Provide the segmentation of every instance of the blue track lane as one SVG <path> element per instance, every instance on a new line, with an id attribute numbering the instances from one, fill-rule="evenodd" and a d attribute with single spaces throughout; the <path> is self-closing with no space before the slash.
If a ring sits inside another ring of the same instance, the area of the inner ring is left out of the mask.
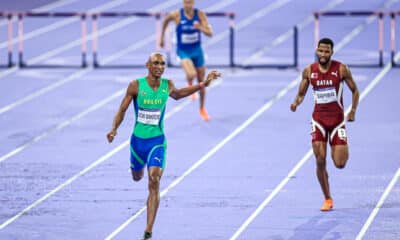
<path id="1" fill-rule="evenodd" d="M 130 108 L 113 144 L 107 144 L 105 137 L 128 82 L 147 73 L 144 69 L 106 70 L 48 69 L 0 70 L 0 109 L 50 86 L 55 86 L 0 114 L 0 159 L 19 147 L 24 149 L 0 162 L 0 225 L 53 190 L 57 190 L 0 231 L 0 239 L 104 239 L 129 218 L 145 206 L 147 195 L 147 178 L 135 184 L 129 174 L 129 148 L 125 148 L 108 157 L 105 161 L 60 189 L 56 188 L 130 138 L 133 123 L 134 109 Z M 167 113 L 180 109 L 166 120 L 166 133 L 168 142 L 167 165 L 160 189 L 165 189 L 269 101 L 273 104 L 263 113 L 163 196 L 154 229 L 154 239 L 229 239 L 310 149 L 309 121 L 312 108 L 312 95 L 310 89 L 304 102 L 295 114 L 288 110 L 297 90 L 297 85 L 275 101 L 276 95 L 301 73 L 295 70 L 238 70 L 222 69 L 224 80 L 208 91 L 206 107 L 211 116 L 211 122 L 203 123 L 198 113 L 198 101 L 190 102 L 169 100 Z M 400 142 L 399 114 L 396 109 L 399 69 L 392 69 L 360 104 L 355 123 L 347 124 L 350 146 L 350 159 L 345 170 L 336 170 L 328 159 L 332 195 L 335 201 L 335 211 L 321 214 L 322 194 L 315 175 L 315 159 L 311 157 L 243 232 L 238 239 L 252 240 L 267 239 L 354 239 L 362 227 L 399 166 L 399 154 L 396 148 Z M 217 11 L 236 12 L 236 61 L 242 62 L 319 9 L 335 1 L 314 1 L 313 5 L 300 1 L 288 1 L 270 13 L 254 14 L 280 1 L 253 1 L 245 6 L 242 1 L 225 0 L 226 6 L 220 9 L 215 1 L 208 0 L 197 3 L 200 8 Z M 101 37 L 99 52 L 102 60 L 113 54 L 154 34 L 155 23 L 142 18 Z M 365 239 L 396 239 L 400 237 L 398 228 L 399 200 L 399 183 L 397 183 L 365 235 Z M 375 62 L 377 43 L 377 23 L 375 21 L 333 56 L 345 62 Z M 27 59 L 32 60 L 46 52 L 59 48 L 79 38 L 79 26 L 77 22 L 26 41 Z M 321 20 L 322 34 L 331 36 L 337 44 L 355 27 L 366 19 L 358 18 L 353 21 L 338 18 Z M 313 61 L 314 28 L 312 22 L 300 31 L 300 69 Z M 171 1 L 167 7 L 163 1 L 125 2 L 108 10 L 113 11 L 143 10 L 162 5 L 161 12 L 179 8 L 180 1 Z M 150 37 L 133 51 L 115 59 L 112 63 L 143 63 L 156 44 Z M 224 37 L 214 44 L 212 39 L 204 39 L 209 63 L 226 61 L 228 38 Z M 256 61 L 291 61 L 292 38 L 289 38 Z M 142 234 L 146 220 L 145 211 L 116 235 L 115 239 L 138 239 Z M 337 4 L 332 10 L 374 10 L 382 7 L 385 1 L 366 0 L 362 4 L 346 1 Z M 361 92 L 379 72 L 380 68 L 361 69 L 353 68 L 352 72 Z M 79 44 L 48 58 L 43 61 L 79 61 Z M 76 0 L 57 11 L 84 11 L 108 2 L 99 0 L 83 2 Z M 227 29 L 228 19 L 208 19 L 213 25 L 215 40 Z M 186 85 L 181 69 L 167 69 L 165 76 L 173 79 L 179 88 Z M 43 20 L 26 21 L 26 33 L 46 24 Z M 121 19 L 104 19 L 99 22 L 102 30 L 119 23 Z M 350 104 L 350 93 L 346 87 L 344 98 L 346 107 Z M 89 109 L 105 100 L 97 109 Z M 396 2 L 391 9 L 400 7 Z M 387 26 L 385 36 L 390 32 Z M 385 53 L 385 63 L 389 60 Z"/>

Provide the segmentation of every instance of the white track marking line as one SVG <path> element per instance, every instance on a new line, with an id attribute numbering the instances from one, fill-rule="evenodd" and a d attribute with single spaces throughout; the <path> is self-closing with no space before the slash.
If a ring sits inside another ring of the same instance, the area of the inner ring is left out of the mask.
<path id="1" fill-rule="evenodd" d="M 65 127 L 82 118 L 89 113 L 94 111 L 103 106 L 117 97 L 123 94 L 123 91 L 118 91 L 113 94 L 100 102 L 90 107 L 82 112 L 50 129 L 36 136 L 31 140 L 24 144 L 20 146 L 1 156 L 0 157 L 0 162 L 1 162 L 11 157 L 44 138 L 50 134 Z M 104 62 L 108 63 L 122 56 L 128 52 L 139 48 L 145 45 L 153 39 L 153 35 L 139 42 L 132 45 L 126 49 L 116 53 L 113 55 L 106 58 Z M 211 11 L 216 10 L 230 4 L 238 0 L 229 0 L 227 1 L 221 2 L 207 9 L 207 11 Z M 76 75 L 71 75 L 74 79 L 80 76 L 90 70 L 90 69 L 85 70 L 81 72 L 77 72 Z M 62 84 L 66 82 L 57 82 Z M 66 81 L 70 81 L 69 77 Z M 44 90 L 48 90 L 46 87 Z M 39 94 L 43 94 L 40 91 Z M 58 85 L 54 85 L 57 87 Z"/>
<path id="2" fill-rule="evenodd" d="M 59 87 L 88 73 L 94 70 L 90 65 L 88 68 L 78 71 L 62 79 L 61 80 L 32 93 L 9 104 L 0 108 L 0 115 L 20 105 L 44 94 Z M 126 51 L 131 51 L 139 48 L 149 43 L 154 40 L 155 35 L 151 35 L 146 38 L 145 39 L 131 45 L 127 48 L 105 58 L 104 61 L 105 63 L 110 62 L 119 56 L 126 54 Z M 129 21 L 120 21 L 120 22 L 109 26 L 100 31 L 98 35 L 103 35 L 110 32 L 115 29 L 119 26 L 124 26 Z M 150 11 L 156 11 L 160 8 L 166 8 L 179 2 L 179 0 L 171 0 L 155 7 L 147 10 Z M 50 57 L 56 52 L 58 53 L 59 49 L 65 49 L 65 46 L 42 55 L 41 55 L 30 62 L 35 63 L 38 59 L 42 60 L 46 59 L 42 56 Z M 11 73 L 15 72 L 20 68 L 16 67 L 11 68 L 0 73 L 0 78 Z M 135 19 L 129 19 L 131 23 Z"/>
<path id="3" fill-rule="evenodd" d="M 283 188 L 296 173 L 301 167 L 313 154 L 313 152 L 311 148 L 288 174 L 268 196 L 246 220 L 239 228 L 231 237 L 230 240 L 232 240 L 237 239 L 240 235 L 261 212 L 269 203 Z"/>
<path id="4" fill-rule="evenodd" d="M 245 121 L 230 134 L 217 144 L 197 161 L 180 176 L 177 178 L 160 193 L 160 199 L 164 196 L 171 190 L 181 182 L 190 174 L 200 166 L 223 147 L 233 139 L 253 122 L 267 110 L 276 102 L 284 96 L 285 96 L 288 91 L 297 85 L 298 79 L 297 78 L 291 82 L 291 83 L 281 90 L 271 99 Z M 121 225 L 109 235 L 104 239 L 111 240 L 127 226 L 144 212 L 148 208 L 144 205 L 141 209 L 136 212 L 133 216 L 128 219 Z"/>
<path id="5" fill-rule="evenodd" d="M 254 60 L 259 58 L 267 52 L 269 51 L 283 42 L 293 35 L 293 31 L 294 30 L 290 29 L 289 30 L 282 34 L 271 43 L 269 43 L 264 47 L 253 54 L 245 61 L 244 60 L 243 65 L 247 65 L 254 61 Z M 298 29 L 298 31 L 300 31 L 313 22 L 314 18 L 313 16 L 307 16 L 303 21 L 298 24 L 297 23 Z M 331 9 L 344 2 L 344 0 L 337 0 L 330 3 L 325 7 L 320 11 L 326 11 Z"/>
<path id="6" fill-rule="evenodd" d="M 62 27 L 81 20 L 77 17 L 71 18 L 70 17 L 63 20 L 54 22 L 54 23 L 41 27 L 30 32 L 24 34 L 23 39 L 25 41 L 49 32 Z M 130 0 L 115 0 L 117 1 L 108 2 L 104 4 L 88 10 L 86 11 L 90 12 L 97 12 L 107 10 L 126 3 Z M 3 49 L 8 47 L 8 42 L 6 41 L 1 43 L 0 44 L 0 49 Z M 16 37 L 11 40 L 14 42 L 18 42 L 18 37 Z"/>
<path id="7" fill-rule="evenodd" d="M 399 168 L 389 184 L 380 199 L 368 218 L 367 220 L 358 234 L 356 238 L 356 240 L 361 240 L 365 234 L 371 224 L 378 213 L 385 200 L 393 187 L 400 176 L 400 168 Z M 366 90 L 367 90 L 364 94 L 364 92 L 360 95 L 360 99 L 361 98 L 365 97 L 379 81 L 377 80 L 376 79 L 381 78 L 392 68 L 392 64 L 390 63 L 385 66 L 384 70 L 379 73 L 378 76 L 371 84 L 367 86 Z M 397 62 L 400 58 L 400 53 L 397 53 L 395 57 L 395 62 Z"/>
<path id="8" fill-rule="evenodd" d="M 249 58 L 245 61 L 244 60 L 243 64 L 246 65 L 252 62 L 256 59 L 259 58 L 266 53 L 289 38 L 289 37 L 293 35 L 293 33 L 292 29 L 290 29 L 272 42 L 272 43 L 267 45 L 255 53 Z M 298 29 L 299 31 L 303 29 L 308 25 L 313 22 L 314 18 L 313 16 L 309 16 L 300 23 L 298 25 Z M 338 5 L 344 2 L 344 0 L 337 0 L 320 10 L 322 11 L 326 11 L 337 6 Z M 397 0 L 393 0 L 384 4 L 384 8 L 388 7 L 395 2 L 399 1 Z M 370 24 L 376 18 L 375 16 L 371 16 L 366 22 L 366 24 Z M 342 45 L 347 44 L 348 40 L 344 41 L 343 41 Z M 359 27 L 362 28 L 362 26 Z"/>
<path id="9" fill-rule="evenodd" d="M 56 193 L 64 188 L 69 185 L 80 177 L 84 175 L 91 170 L 110 158 L 115 154 L 129 145 L 129 140 L 127 140 L 122 143 L 107 153 L 73 176 L 63 183 L 59 185 L 55 188 L 18 213 L 4 222 L 0 226 L 0 230 L 4 228 L 35 207 Z M 168 119 L 180 111 L 186 106 L 193 102 L 191 99 L 187 99 L 175 107 L 165 115 L 165 120 Z M 217 80 L 209 88 L 215 87 L 221 84 L 223 80 Z M 58 127 L 61 128 L 65 127 L 70 122 L 66 121 L 63 126 L 59 125 Z M 78 114 L 75 118 L 81 118 Z"/>
<path id="10" fill-rule="evenodd" d="M 395 185 L 398 180 L 399 180 L 400 176 L 400 168 L 398 168 L 398 169 L 391 181 L 386 188 L 378 202 L 369 216 L 367 220 L 360 231 L 355 239 L 357 240 L 361 240 L 363 238 L 369 227 L 372 223 L 378 213 L 392 189 Z"/>
<path id="11" fill-rule="evenodd" d="M 32 12 L 37 12 L 48 11 L 52 10 L 56 8 L 62 7 L 66 5 L 70 4 L 77 1 L 78 0 L 62 0 L 58 1 L 36 8 L 33 9 Z M 0 26 L 4 26 L 8 24 L 8 21 L 6 20 L 1 20 L 0 22 Z M 15 20 L 14 18 L 13 23 Z"/>
<path id="12" fill-rule="evenodd" d="M 65 121 L 35 137 L 31 140 L 21 146 L 14 149 L 0 157 L 0 162 L 1 162 L 13 156 L 28 147 L 42 139 L 54 131 L 59 130 L 69 125 L 73 122 L 83 117 L 89 113 L 101 107 L 114 99 L 122 94 L 121 91 L 117 91 L 110 96 L 98 103 L 92 106 L 68 120 Z M 152 35 L 134 44 L 129 47 L 110 56 L 105 59 L 104 62 L 107 63 L 117 59 L 122 56 L 127 52 L 132 51 L 141 47 L 152 41 L 154 35 Z M 227 0 L 211 6 L 205 10 L 208 11 L 214 11 L 224 7 L 238 0 Z M 91 69 L 87 69 L 77 72 L 71 76 L 74 79 L 84 74 Z M 60 86 L 59 84 L 65 84 L 65 81 L 60 81 L 62 82 L 57 82 L 58 84 L 53 86 L 56 87 Z M 44 92 L 50 90 L 54 88 L 48 89 L 44 87 Z M 43 92 L 39 91 L 38 94 L 42 94 Z M 70 77 L 65 80 L 70 81 Z M 10 110 L 7 108 L 2 111 Z M 33 95 L 32 98 L 36 97 L 36 95 Z"/>
<path id="13" fill-rule="evenodd" d="M 26 62 L 29 64 L 35 64 L 54 56 L 60 53 L 70 49 L 81 45 L 81 39 L 79 38 L 64 45 L 60 47 L 47 52 L 32 59 Z M 119 29 L 139 20 L 139 18 L 133 17 L 132 18 L 121 20 L 115 23 L 103 28 L 96 34 L 100 37 L 114 31 Z M 149 11 L 157 11 L 161 9 L 167 8 L 178 3 L 180 0 L 170 0 L 166 2 L 155 7 L 147 9 Z M 66 20 L 49 25 L 53 29 L 58 28 L 65 25 L 70 22 L 77 21 L 76 19 L 66 19 Z M 16 72 L 19 68 L 18 66 L 15 66 L 0 73 L 0 78 L 4 77 L 12 73 Z M 118 0 L 108 3 L 106 8 L 118 6 L 130 0 Z M 88 11 L 95 12 L 102 11 L 106 7 L 101 7 L 92 9 Z M 93 34 L 89 34 L 87 37 L 88 41 L 93 39 Z M 48 32 L 48 28 L 46 31 L 42 28 L 37 30 Z M 29 33 L 25 35 L 33 34 Z"/>
<path id="14" fill-rule="evenodd" d="M 243 28 L 246 27 L 255 21 L 264 16 L 274 11 L 288 3 L 293 0 L 278 0 L 270 4 L 254 13 L 251 16 L 244 19 L 235 26 L 235 31 L 238 31 Z M 225 30 L 217 36 L 215 36 L 209 40 L 205 45 L 204 43 L 204 47 L 207 47 L 220 41 L 226 37 L 229 36 L 229 30 Z"/>
<path id="15" fill-rule="evenodd" d="M 296 173 L 313 154 L 312 147 L 295 166 L 289 173 L 274 189 L 264 200 L 259 206 L 245 221 L 232 236 L 229 240 L 236 240 L 241 234 L 254 220 L 261 212 L 270 202 L 283 188 Z M 392 67 L 392 63 L 388 63 L 383 70 L 381 70 L 371 82 L 367 86 L 360 95 L 359 103 L 367 96 L 367 95 L 382 79 Z M 346 111 L 346 115 L 350 111 L 351 107 L 350 105 Z M 360 30 L 357 26 L 354 31 L 359 32 Z M 347 43 L 350 39 L 345 37 L 344 40 Z M 396 60 L 400 57 L 400 53 L 396 56 Z M 348 35 L 355 36 L 353 32 Z M 338 46 L 343 47 L 344 45 L 343 43 Z"/>
<path id="16" fill-rule="evenodd" d="M 50 133 L 44 134 L 40 135 L 31 141 L 35 141 L 20 149 L 18 149 L 18 148 L 2 157 L 0 162 L 4 160 L 3 157 L 9 155 L 11 155 L 5 158 L 7 158 L 21 151 L 25 148 L 34 143 L 38 141 L 49 134 Z M 8 225 L 9 224 L 14 221 L 32 208 L 28 207 L 18 214 L 11 219 L 13 219 L 11 222 L 7 223 L 7 225 L 3 226 L 4 224 L 1 225 L 0 228 L 1 229 Z M 229 0 L 231 1 L 227 1 L 226 0 L 227 4 L 219 3 L 217 4 L 213 7 L 208 8 L 206 11 L 217 10 L 215 9 L 219 7 L 226 6 L 229 2 L 229 4 L 234 2 L 237 0 Z M 173 114 L 178 111 L 182 108 L 190 103 L 190 101 L 186 101 L 180 105 L 180 109 L 178 108 L 170 114 Z M 69 120 L 64 122 L 63 127 L 64 127 L 68 125 L 73 122 Z M 291 88 L 295 86 L 296 82 L 294 81 L 289 85 Z M 37 200 L 34 204 L 38 201 L 41 200 L 38 204 L 35 205 L 35 206 L 39 204 L 47 198 L 40 200 L 42 199 Z M 119 54 L 115 54 L 117 55 L 113 55 L 114 57 L 110 56 L 109 60 L 112 61 L 113 58 Z M 127 142 L 122 143 L 124 144 L 119 145 L 116 149 L 120 149 L 121 145 L 123 145 Z M 278 97 L 282 97 L 279 94 L 278 92 Z M 212 86 L 216 86 L 219 84 L 215 84 Z M 49 195 L 48 197 L 54 194 L 55 192 L 54 193 Z M 122 51 L 120 52 L 125 52 L 126 50 Z M 77 119 L 77 116 L 73 117 Z M 61 129 L 58 126 L 57 129 Z M 57 130 L 55 129 L 53 130 L 49 130 L 52 131 Z M 92 167 L 94 167 L 98 165 L 97 163 L 96 165 Z M 60 189 L 56 191 L 57 193 Z M 120 150 L 116 151 L 117 152 Z"/>
<path id="17" fill-rule="evenodd" d="M 298 81 L 300 81 L 301 77 L 300 75 L 286 87 L 277 94 L 274 98 L 269 101 L 260 109 L 248 119 L 240 126 L 236 129 L 227 137 L 208 152 L 199 160 L 186 171 L 178 178 L 172 182 L 169 186 L 160 193 L 161 198 L 169 192 L 173 188 L 181 182 L 187 176 L 196 169 L 210 157 L 213 155 L 221 148 L 238 134 L 249 125 L 256 119 L 265 111 L 271 107 L 274 103 L 285 95 L 290 90 L 297 85 Z M 127 220 L 108 236 L 104 239 L 108 240 L 113 238 L 133 221 L 143 213 L 148 207 L 144 206 Z M 311 154 L 307 154 L 304 163 L 308 159 Z M 302 164 L 297 167 L 300 168 Z"/>
<path id="18" fill-rule="evenodd" d="M 91 169 L 95 167 L 99 164 L 107 159 L 114 154 L 119 151 L 129 143 L 129 141 L 126 141 L 112 150 L 112 154 L 107 154 L 108 157 L 99 161 L 100 159 L 95 162 L 88 167 L 81 171 L 81 172 L 74 176 L 72 181 L 68 180 L 68 184 L 64 184 L 67 182 L 65 182 L 52 191 L 47 194 L 43 197 L 36 201 L 31 205 L 26 208 L 13 217 L 9 219 L 4 223 L 0 226 L 0 230 L 16 220 L 17 219 L 36 206 L 60 190 L 71 183 Z M 185 101 L 187 102 L 182 103 L 179 108 L 174 111 L 170 113 L 173 114 L 177 112 L 185 106 L 189 104 L 191 102 L 189 101 Z M 294 81 L 288 86 L 294 87 L 296 83 Z M 215 6 L 225 6 L 224 4 L 218 3 L 219 4 Z M 284 94 L 281 96 L 278 92 L 278 99 L 283 96 Z M 212 8 L 210 8 L 206 11 L 215 10 Z M 229 2 L 233 2 L 237 0 L 232 0 Z M 17 150 L 19 153 L 22 149 L 21 150 Z M 216 86 L 218 84 L 216 84 L 212 86 Z M 14 155 L 18 152 L 12 154 L 13 155 Z M 109 58 L 112 59 L 113 57 Z M 269 105 L 268 108 L 270 107 Z M 1 110 L 0 113 L 1 115 Z"/>
<path id="19" fill-rule="evenodd" d="M 62 129 L 68 126 L 74 122 L 84 117 L 90 113 L 98 109 L 106 104 L 111 101 L 121 96 L 125 93 L 125 90 L 121 90 L 91 106 L 78 114 L 60 123 L 55 126 L 48 129 L 39 135 L 36 136 L 31 140 L 18 147 L 7 153 L 1 156 L 0 157 L 0 163 L 5 160 L 15 155 L 44 138 L 54 132 Z"/>
<path id="20" fill-rule="evenodd" d="M 94 70 L 94 68 L 90 67 L 79 71 L 63 79 L 24 97 L 5 106 L 0 108 L 0 115 L 20 105 L 46 93 L 67 83 L 85 74 Z M 278 0 L 278 1 L 262 9 L 254 16 L 245 19 L 238 25 L 238 29 L 242 28 L 249 25 L 253 21 L 260 17 L 265 15 L 276 9 L 291 0 L 286 0 L 282 1 Z M 80 44 L 80 41 L 76 41 L 73 43 L 71 43 L 40 56 L 30 61 L 32 63 L 36 63 L 46 59 L 70 47 L 74 44 Z M 132 22 L 135 19 L 127 19 L 118 23 L 105 28 L 100 31 L 99 36 L 108 33 L 128 24 Z M 116 54 L 109 56 L 109 60 L 104 60 L 104 62 L 109 62 L 117 58 L 126 54 L 133 49 L 135 49 L 138 47 L 133 47 L 139 44 L 133 44 L 127 49 L 123 50 Z M 225 4 L 222 2 L 215 4 L 215 6 L 206 9 L 205 11 L 213 11 L 220 7 L 223 7 L 238 0 L 230 0 Z M 15 72 L 17 68 L 15 67 L 0 73 L 0 78 L 5 75 Z M 147 37 L 145 41 L 141 41 L 144 45 L 153 41 L 156 36 L 155 34 Z M 219 39 L 218 41 L 226 37 L 225 31 L 214 37 Z M 208 46 L 216 42 L 210 42 L 206 45 Z M 151 10 L 155 11 L 156 9 Z"/>

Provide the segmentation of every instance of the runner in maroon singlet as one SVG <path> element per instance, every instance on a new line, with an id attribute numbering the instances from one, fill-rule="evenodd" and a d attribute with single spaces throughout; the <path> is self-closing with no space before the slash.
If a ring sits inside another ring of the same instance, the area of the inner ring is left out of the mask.
<path id="1" fill-rule="evenodd" d="M 331 156 L 336 167 L 341 169 L 344 168 L 348 159 L 348 153 L 347 136 L 345 128 L 345 122 L 343 100 L 342 96 L 344 83 L 346 83 L 352 93 L 352 107 L 347 117 L 347 121 L 354 121 L 359 99 L 359 92 L 356 84 L 348 67 L 340 62 L 331 59 L 334 44 L 332 40 L 327 38 L 322 38 L 318 43 L 316 52 L 318 61 L 308 66 L 303 70 L 301 83 L 296 98 L 289 108 L 294 112 L 303 100 L 310 84 L 312 85 L 315 105 L 312 117 L 312 145 L 317 165 L 317 176 L 325 198 L 321 211 L 330 211 L 333 207 L 333 201 L 330 192 L 326 164 L 327 142 L 331 145 Z"/>

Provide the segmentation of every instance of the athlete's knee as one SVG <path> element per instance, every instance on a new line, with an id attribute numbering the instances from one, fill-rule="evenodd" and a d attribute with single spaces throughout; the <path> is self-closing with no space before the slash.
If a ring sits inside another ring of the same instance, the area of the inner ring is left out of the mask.
<path id="1" fill-rule="evenodd" d="M 326 164 L 326 155 L 321 153 L 315 153 L 315 156 L 318 169 L 319 168 L 325 168 Z"/>
<path id="2" fill-rule="evenodd" d="M 132 179 L 136 182 L 140 181 L 143 177 L 141 176 L 134 175 L 133 174 Z"/>
<path id="3" fill-rule="evenodd" d="M 344 166 L 347 164 L 343 163 L 338 163 L 340 164 L 335 164 L 335 165 L 338 169 L 342 169 L 346 167 Z"/>
<path id="4" fill-rule="evenodd" d="M 332 158 L 334 162 L 335 166 L 336 167 L 340 169 L 341 169 L 345 168 L 348 158 L 348 150 L 346 149 L 343 150 L 335 148 L 332 152 Z"/>
<path id="5" fill-rule="evenodd" d="M 157 175 L 153 174 L 155 175 L 150 175 L 149 177 L 149 181 L 148 186 L 149 184 L 149 189 L 153 191 L 157 191 L 159 190 L 160 182 L 161 177 L 158 175 Z"/>
<path id="6" fill-rule="evenodd" d="M 139 172 L 131 170 L 132 177 L 133 181 L 137 182 L 141 180 L 143 177 L 143 172 L 141 171 Z"/>
<path id="7" fill-rule="evenodd" d="M 194 72 L 187 72 L 186 74 L 187 80 L 192 81 L 196 78 L 196 73 Z"/>
<path id="8" fill-rule="evenodd" d="M 336 160 L 336 161 L 334 160 L 335 167 L 339 169 L 341 169 L 345 168 L 347 161 L 347 159 L 344 159 L 340 160 Z"/>

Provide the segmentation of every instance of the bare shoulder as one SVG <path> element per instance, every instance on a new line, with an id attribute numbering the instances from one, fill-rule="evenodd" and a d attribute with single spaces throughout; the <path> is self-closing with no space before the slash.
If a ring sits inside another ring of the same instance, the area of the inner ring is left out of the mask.
<path id="1" fill-rule="evenodd" d="M 340 73 L 343 78 L 347 78 L 351 77 L 351 73 L 349 67 L 345 64 L 341 63 L 339 67 L 339 69 Z"/>
<path id="2" fill-rule="evenodd" d="M 339 67 L 341 71 L 347 71 L 349 69 L 347 65 L 343 63 L 342 64 L 341 62 Z"/>
<path id="3" fill-rule="evenodd" d="M 197 9 L 198 13 L 200 16 L 204 16 L 205 18 L 206 15 L 204 11 L 199 9 Z"/>
<path id="4" fill-rule="evenodd" d="M 178 10 L 173 10 L 175 11 L 171 11 L 168 15 L 169 18 L 172 19 L 176 20 L 180 18 L 180 11 Z"/>
<path id="5" fill-rule="evenodd" d="M 311 73 L 311 65 L 307 65 L 309 66 L 306 66 L 303 70 L 302 74 L 303 78 L 307 78 L 308 79 Z"/>
<path id="6" fill-rule="evenodd" d="M 135 79 L 131 81 L 128 86 L 127 90 L 127 94 L 134 96 L 137 94 L 138 90 L 138 86 L 139 84 L 137 79 Z"/>
<path id="7" fill-rule="evenodd" d="M 203 21 L 207 21 L 207 16 L 205 12 L 199 9 L 198 10 L 198 14 L 199 18 Z"/>
<path id="8" fill-rule="evenodd" d="M 173 11 L 172 10 L 171 14 L 176 17 L 179 17 L 180 15 L 180 9 L 178 9 Z"/>
<path id="9" fill-rule="evenodd" d="M 179 20 L 180 15 L 179 14 L 179 10 L 175 10 L 173 11 L 172 11 L 167 14 L 166 13 L 165 20 L 163 20 L 168 22 L 171 21 L 175 21 L 175 22 Z"/>
<path id="10" fill-rule="evenodd" d="M 132 80 L 129 84 L 129 87 L 138 87 L 139 83 L 138 79 L 136 79 Z"/>

